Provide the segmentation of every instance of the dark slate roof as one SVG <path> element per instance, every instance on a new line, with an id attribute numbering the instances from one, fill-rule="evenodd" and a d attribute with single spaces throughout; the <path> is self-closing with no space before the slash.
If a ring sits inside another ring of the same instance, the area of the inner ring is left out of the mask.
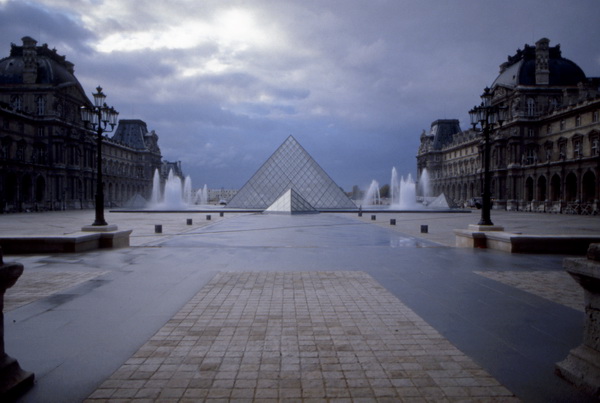
<path id="1" fill-rule="evenodd" d="M 46 44 L 42 46 L 35 46 L 37 57 L 37 75 L 36 84 L 52 84 L 56 85 L 68 83 L 80 85 L 73 73 L 73 64 L 67 61 L 65 57 L 60 55 L 54 50 L 50 50 Z M 10 56 L 0 60 L 0 84 L 23 84 L 23 72 L 24 68 L 23 51 L 23 46 L 17 46 L 12 44 Z M 35 41 L 27 37 L 23 39 L 27 39 Z"/>
<path id="2" fill-rule="evenodd" d="M 442 119 L 434 121 L 431 125 L 431 129 L 430 134 L 433 138 L 433 150 L 440 150 L 446 145 L 452 142 L 454 135 L 461 132 L 459 121 L 455 119 Z"/>
<path id="3" fill-rule="evenodd" d="M 148 134 L 148 130 L 145 122 L 138 119 L 132 120 L 120 120 L 117 128 L 112 138 L 113 141 L 121 143 L 135 149 L 146 149 L 147 147 L 144 139 Z"/>
<path id="4" fill-rule="evenodd" d="M 519 85 L 532 86 L 536 85 L 535 75 L 536 53 L 535 46 L 525 45 L 524 50 L 518 50 L 514 56 L 509 56 L 507 61 L 501 65 L 501 72 L 494 82 L 492 88 L 498 84 L 510 87 L 515 87 Z M 549 72 L 549 86 L 576 86 L 578 83 L 586 81 L 586 77 L 582 69 L 576 64 L 570 60 L 562 57 L 559 45 L 549 48 L 549 58 L 548 62 Z"/>

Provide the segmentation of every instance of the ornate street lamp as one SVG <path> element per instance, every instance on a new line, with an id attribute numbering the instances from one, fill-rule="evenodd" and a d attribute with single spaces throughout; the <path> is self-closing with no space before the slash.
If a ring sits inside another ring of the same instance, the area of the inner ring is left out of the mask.
<path id="1" fill-rule="evenodd" d="M 108 107 L 105 102 L 106 96 L 102 91 L 102 89 L 99 85 L 96 89 L 97 92 L 93 94 L 94 100 L 94 106 L 81 106 L 81 117 L 86 127 L 91 126 L 91 130 L 96 130 L 97 134 L 97 187 L 95 201 L 95 220 L 92 226 L 106 226 L 108 225 L 104 218 L 104 197 L 102 173 L 102 138 L 103 133 L 112 132 L 116 125 L 119 113 L 112 107 Z"/>
<path id="2" fill-rule="evenodd" d="M 481 96 L 482 102 L 480 106 L 476 106 L 469 111 L 470 119 L 474 130 L 477 130 L 477 125 L 479 124 L 484 137 L 484 183 L 482 197 L 482 209 L 481 218 L 478 225 L 493 225 L 490 214 L 491 206 L 490 175 L 490 145 L 489 136 L 497 123 L 499 128 L 507 118 L 507 107 L 496 105 L 492 106 L 492 99 L 493 95 L 490 89 L 486 87 L 483 94 Z"/>

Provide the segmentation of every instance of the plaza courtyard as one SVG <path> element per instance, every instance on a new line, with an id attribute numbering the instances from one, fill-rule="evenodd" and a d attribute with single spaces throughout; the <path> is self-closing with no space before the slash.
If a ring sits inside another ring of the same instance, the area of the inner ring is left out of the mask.
<path id="1" fill-rule="evenodd" d="M 468 213 L 376 213 L 376 217 L 347 214 L 273 215 L 230 213 L 107 213 L 107 222 L 132 231 L 129 248 L 66 254 L 6 255 L 4 260 L 22 262 L 26 271 L 5 297 L 6 351 L 36 376 L 36 385 L 20 398 L 21 402 L 191 401 L 585 401 L 590 399 L 554 374 L 554 365 L 581 343 L 583 324 L 583 292 L 563 270 L 561 255 L 517 254 L 454 247 L 454 230 L 478 222 L 478 212 Z M 600 217 L 589 217 L 494 211 L 491 218 L 509 231 L 537 234 L 597 235 Z M 49 235 L 75 232 L 93 220 L 93 210 L 0 215 L 0 235 Z M 162 225 L 162 233 L 155 233 L 155 225 Z M 428 233 L 421 233 L 421 225 L 428 225 Z"/>

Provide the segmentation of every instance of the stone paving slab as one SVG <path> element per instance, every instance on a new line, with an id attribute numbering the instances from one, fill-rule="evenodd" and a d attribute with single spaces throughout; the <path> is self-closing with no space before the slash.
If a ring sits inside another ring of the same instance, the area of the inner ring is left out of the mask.
<path id="1" fill-rule="evenodd" d="M 103 271 L 78 271 L 60 272 L 52 271 L 48 272 L 38 271 L 31 271 L 26 268 L 22 275 L 14 286 L 6 291 L 4 299 L 4 310 L 9 311 L 42 298 L 47 297 L 85 282 L 107 273 Z"/>
<path id="2" fill-rule="evenodd" d="M 359 220 L 387 228 L 444 245 L 455 247 L 455 238 L 454 229 L 467 229 L 469 224 L 475 224 L 480 220 L 481 210 L 472 209 L 470 213 L 433 213 L 425 211 L 418 213 L 396 213 L 383 210 L 373 213 L 364 213 L 361 218 L 354 214 L 348 214 Z M 493 223 L 501 226 L 508 232 L 530 235 L 572 235 L 587 236 L 600 234 L 600 216 L 586 216 L 562 214 L 552 214 L 521 212 L 515 212 L 500 210 L 492 210 L 491 214 Z M 427 225 L 428 233 L 421 233 L 421 225 Z M 390 219 L 396 219 L 396 225 L 390 225 Z M 376 215 L 376 220 L 371 220 L 372 215 Z"/>
<path id="3" fill-rule="evenodd" d="M 584 290 L 566 272 L 550 271 L 477 271 L 475 273 L 491 279 L 522 290 L 552 301 L 583 312 L 584 310 Z"/>
<path id="4" fill-rule="evenodd" d="M 510 392 L 368 275 L 363 272 L 323 272 L 273 272 L 219 273 L 169 321 L 88 398 L 86 402 L 133 401 L 187 402 L 227 400 L 363 401 L 517 401 Z"/>

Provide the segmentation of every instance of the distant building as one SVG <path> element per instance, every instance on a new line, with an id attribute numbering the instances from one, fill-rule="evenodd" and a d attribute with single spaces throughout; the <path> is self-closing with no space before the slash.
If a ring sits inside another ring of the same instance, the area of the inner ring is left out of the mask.
<path id="1" fill-rule="evenodd" d="M 216 204 L 223 201 L 227 203 L 238 193 L 238 189 L 227 189 L 221 188 L 219 189 L 208 189 L 208 199 L 209 203 L 214 203 Z"/>
<path id="2" fill-rule="evenodd" d="M 549 39 L 542 38 L 533 46 L 526 45 L 500 66 L 500 73 L 492 85 L 493 105 L 503 105 L 509 107 L 509 118 L 500 128 L 496 127 L 491 136 L 491 159 L 493 208 L 499 209 L 588 214 L 600 214 L 600 116 L 600 78 L 587 78 L 576 63 L 562 57 L 560 46 L 549 47 Z M 418 176 L 426 168 L 435 194 L 444 193 L 456 202 L 463 203 L 474 197 L 481 197 L 482 187 L 481 134 L 470 129 L 462 132 L 456 120 L 438 120 L 432 123 L 430 131 L 422 133 L 417 158 Z"/>
<path id="3" fill-rule="evenodd" d="M 23 46 L 11 45 L 10 55 L 0 60 L 0 212 L 35 210 L 55 210 L 79 208 L 90 208 L 94 206 L 96 170 L 96 133 L 84 127 L 80 114 L 80 106 L 92 105 L 74 74 L 74 65 L 45 44 L 40 47 L 31 37 L 23 37 Z M 156 133 L 147 131 L 146 123 L 140 120 L 121 120 L 112 138 L 105 138 L 103 145 L 103 166 L 106 207 L 123 205 L 137 193 L 148 200 L 151 191 L 153 171 L 161 165 L 161 154 Z"/>

